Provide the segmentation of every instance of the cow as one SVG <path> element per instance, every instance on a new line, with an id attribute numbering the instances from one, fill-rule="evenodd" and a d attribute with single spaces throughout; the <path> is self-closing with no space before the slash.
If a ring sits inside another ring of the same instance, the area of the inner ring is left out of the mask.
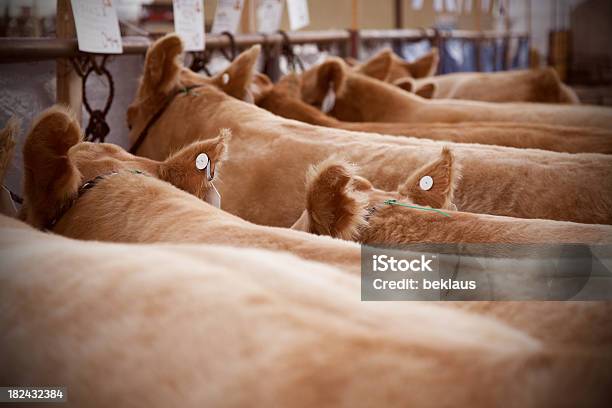
<path id="1" fill-rule="evenodd" d="M 583 224 L 541 219 L 525 219 L 460 212 L 453 203 L 456 186 L 462 177 L 452 152 L 444 147 L 438 158 L 409 174 L 397 191 L 384 191 L 373 187 L 370 181 L 358 175 L 356 167 L 336 156 L 329 158 L 307 172 L 305 209 L 300 217 L 302 229 L 311 233 L 355 240 L 365 244 L 371 243 L 390 244 L 439 243 L 482 243 L 543 244 L 578 243 L 595 244 L 612 244 L 612 225 Z M 429 211 L 418 206 L 445 210 L 441 212 Z M 395 204 L 408 204 L 412 208 Z"/>
<path id="2" fill-rule="evenodd" d="M 0 383 L 14 386 L 57 385 L 67 387 L 67 406 L 98 408 L 112 406 L 182 407 L 287 406 L 297 407 L 450 406 L 492 407 L 505 400 L 524 407 L 608 406 L 610 378 L 610 356 L 547 344 L 512 327 L 488 318 L 426 302 L 360 302 L 358 278 L 333 268 L 279 252 L 211 245 L 177 244 L 114 244 L 74 240 L 37 231 L 17 221 L 0 215 Z"/>
<path id="3" fill-rule="evenodd" d="M 304 192 L 294 181 L 301 179 L 309 167 L 338 152 L 345 152 L 347 159 L 360 165 L 363 173 L 377 188 L 392 191 L 413 171 L 438 154 L 442 145 L 438 142 L 423 139 L 401 138 L 318 127 L 281 118 L 238 99 L 254 100 L 253 95 L 249 92 L 254 64 L 259 54 L 258 46 L 245 51 L 224 71 L 210 78 L 190 72 L 177 61 L 183 49 L 181 39 L 173 35 L 158 40 L 148 51 L 137 97 L 128 110 L 131 143 L 141 142 L 135 150 L 140 155 L 158 160 L 164 159 L 169 153 L 223 127 L 232 128 L 233 135 L 229 145 L 232 155 L 224 165 L 227 171 L 220 186 L 221 196 L 227 197 L 225 210 L 249 221 L 265 225 L 289 227 L 301 215 Z M 526 149 L 448 143 L 462 169 L 463 177 L 455 192 L 455 204 L 462 211 L 528 218 L 542 218 L 601 224 L 612 223 L 612 192 L 604 187 L 612 184 L 612 163 L 608 155 L 588 154 L 565 154 Z"/>
<path id="4" fill-rule="evenodd" d="M 475 73 L 471 72 L 446 74 L 435 76 L 416 77 L 406 70 L 404 77 L 397 75 L 404 61 L 388 49 L 380 52 L 367 61 L 357 67 L 354 71 L 382 81 L 391 83 L 407 91 L 429 99 L 459 99 L 489 102 L 529 102 L 552 103 L 579 104 L 579 99 L 573 90 L 563 83 L 553 68 L 529 69 L 487 73 Z"/>
<path id="5" fill-rule="evenodd" d="M 360 247 L 351 243 L 292 230 L 254 225 L 203 201 L 214 187 L 213 183 L 225 159 L 227 131 L 214 138 L 197 142 L 179 150 L 162 162 L 131 155 L 116 145 L 81 142 L 82 134 L 77 121 L 66 109 L 56 106 L 42 113 L 28 134 L 24 147 L 24 205 L 20 218 L 35 227 L 73 238 L 104 241 L 142 243 L 163 242 L 212 243 L 243 247 L 253 247 L 292 252 L 306 259 L 318 260 L 356 273 L 359 267 Z M 199 166 L 198 158 L 207 156 L 206 166 Z"/>
<path id="6" fill-rule="evenodd" d="M 536 252 L 545 252 L 550 244 L 585 244 L 610 246 L 612 242 L 612 225 L 591 225 L 545 220 L 532 220 L 458 212 L 453 207 L 453 191 L 460 174 L 451 152 L 445 149 L 438 158 L 407 177 L 405 184 L 397 191 L 384 191 L 374 188 L 368 180 L 358 175 L 357 168 L 338 157 L 329 158 L 310 170 L 307 179 L 307 196 L 297 228 L 313 233 L 355 240 L 363 244 L 390 247 L 430 244 L 458 244 L 468 253 L 470 244 L 489 244 L 488 252 L 505 253 L 508 243 L 512 249 L 518 244 L 530 244 Z M 488 301 L 484 302 L 448 302 L 453 306 L 496 317 L 537 337 L 552 342 L 579 344 L 587 343 L 597 348 L 610 350 L 612 346 L 612 326 L 607 322 L 612 314 L 612 301 L 567 302 L 563 301 L 532 301 L 526 302 Z M 530 276 L 522 276 L 518 281 L 519 288 L 512 287 L 510 299 L 515 299 L 520 290 L 539 288 L 537 280 L 530 272 Z M 500 284 L 503 290 L 516 281 L 520 273 L 520 261 L 510 259 L 506 268 L 511 277 Z M 501 270 L 491 268 L 491 280 L 500 280 Z M 421 184 L 425 177 L 430 177 L 430 190 L 422 190 Z M 599 282 L 600 290 L 606 291 L 605 282 Z M 483 275 L 478 276 L 479 282 L 487 282 Z M 483 251 L 482 246 L 476 246 L 475 251 Z M 422 196 L 415 199 L 418 191 Z M 440 208 L 444 211 L 433 211 Z"/>
<path id="7" fill-rule="evenodd" d="M 607 107 L 534 103 L 498 103 L 447 99 L 431 100 L 404 91 L 396 86 L 351 71 L 341 59 L 333 57 L 320 64 L 309 69 L 302 73 L 301 94 L 304 101 L 322 109 L 338 119 L 345 121 L 360 122 L 406 122 L 410 123 L 427 122 L 443 122 L 448 123 L 485 121 L 523 123 L 538 123 L 569 126 L 588 127 L 600 127 L 608 130 L 612 129 L 612 109 Z"/>
<path id="8" fill-rule="evenodd" d="M 460 143 L 474 143 L 522 148 L 531 148 L 570 153 L 612 153 L 612 131 L 598 128 L 571 127 L 542 124 L 497 122 L 433 123 L 406 123 L 360 122 L 344 122 L 325 114 L 320 110 L 302 101 L 300 91 L 300 77 L 293 72 L 283 77 L 277 84 L 273 84 L 265 75 L 255 74 L 251 88 L 255 103 L 259 106 L 277 115 L 311 124 L 348 130 L 449 141 Z"/>

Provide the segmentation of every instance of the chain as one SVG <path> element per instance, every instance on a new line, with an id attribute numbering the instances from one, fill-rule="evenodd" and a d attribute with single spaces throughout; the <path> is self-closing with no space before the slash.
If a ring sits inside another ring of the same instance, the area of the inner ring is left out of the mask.
<path id="1" fill-rule="evenodd" d="M 106 67 L 108 56 L 103 56 L 99 62 L 94 54 L 82 54 L 71 60 L 76 72 L 82 79 L 82 87 L 83 103 L 89 115 L 89 121 L 85 131 L 85 140 L 95 142 L 104 142 L 106 137 L 110 132 L 110 127 L 106 121 L 106 117 L 110 109 L 114 96 L 114 82 L 111 74 Z M 87 82 L 92 73 L 100 77 L 106 77 L 109 87 L 109 91 L 104 109 L 93 109 L 89 102 L 87 94 Z"/>

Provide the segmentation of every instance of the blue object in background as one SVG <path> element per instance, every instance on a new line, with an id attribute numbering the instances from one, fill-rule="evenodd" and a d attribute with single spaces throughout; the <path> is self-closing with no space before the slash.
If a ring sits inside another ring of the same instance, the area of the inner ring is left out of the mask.
<path id="1" fill-rule="evenodd" d="M 464 72 L 475 71 L 477 70 L 475 55 L 476 57 L 476 46 L 475 42 L 459 39 L 451 39 L 444 40 L 442 47 L 443 47 L 440 64 L 440 73 Z"/>
<path id="2" fill-rule="evenodd" d="M 403 43 L 401 49 L 400 55 L 406 60 L 410 62 L 414 61 L 431 50 L 431 45 L 429 40 L 422 40 L 420 41 Z"/>
<path id="3" fill-rule="evenodd" d="M 526 38 L 519 38 L 517 47 L 516 52 L 512 59 L 512 64 L 511 69 L 525 69 L 529 68 L 529 59 L 530 55 L 529 50 L 529 40 Z"/>

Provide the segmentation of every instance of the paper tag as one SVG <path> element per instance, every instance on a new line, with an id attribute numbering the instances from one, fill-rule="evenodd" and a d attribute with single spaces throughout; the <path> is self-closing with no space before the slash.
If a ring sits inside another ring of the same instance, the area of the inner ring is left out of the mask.
<path id="1" fill-rule="evenodd" d="M 205 201 L 211 205 L 217 208 L 221 208 L 221 197 L 214 184 L 210 183 L 211 189 L 210 187 L 206 193 L 205 200 Z"/>
<path id="2" fill-rule="evenodd" d="M 309 25 L 309 19 L 308 0 L 287 0 L 287 6 L 291 30 L 298 30 L 304 27 Z"/>
<path id="3" fill-rule="evenodd" d="M 321 105 L 321 111 L 325 113 L 329 113 L 334 108 L 336 100 L 336 97 L 333 84 L 331 82 L 328 90 L 327 93 L 324 98 Z"/>
<path id="4" fill-rule="evenodd" d="M 472 0 L 464 0 L 463 4 L 463 8 L 464 12 L 469 14 L 470 13 L 472 12 Z"/>
<path id="5" fill-rule="evenodd" d="M 205 46 L 204 21 L 204 13 L 203 0 L 173 0 L 173 6 L 174 24 L 175 32 L 181 37 L 184 42 L 186 51 L 199 51 L 204 50 Z"/>
<path id="6" fill-rule="evenodd" d="M 490 0 L 481 0 L 481 8 L 483 12 L 488 13 L 490 10 L 491 3 Z"/>
<path id="7" fill-rule="evenodd" d="M 457 11 L 457 5 L 456 0 L 445 0 L 445 7 L 447 12 L 453 12 Z"/>
<path id="8" fill-rule="evenodd" d="M 443 1 L 445 0 L 434 0 L 433 3 L 433 5 L 435 12 L 442 12 L 443 10 Z"/>
<path id="9" fill-rule="evenodd" d="M 240 22 L 244 1 L 245 0 L 218 0 L 212 29 L 212 33 L 221 33 L 226 31 L 234 34 L 236 33 Z"/>
<path id="10" fill-rule="evenodd" d="M 120 54 L 123 52 L 122 47 L 122 42 L 116 10 L 113 5 L 112 0 L 71 0 L 71 4 L 75 23 L 78 45 L 79 50 L 84 52 L 110 54 Z"/>
<path id="11" fill-rule="evenodd" d="M 283 9 L 283 0 L 258 0 L 256 12 L 257 22 L 257 28 L 259 32 L 266 33 L 273 33 L 279 30 L 280 27 Z"/>

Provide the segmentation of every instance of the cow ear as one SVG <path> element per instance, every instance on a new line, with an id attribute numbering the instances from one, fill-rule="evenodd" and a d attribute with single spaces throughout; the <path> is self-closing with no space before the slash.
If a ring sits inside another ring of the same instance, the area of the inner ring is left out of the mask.
<path id="1" fill-rule="evenodd" d="M 389 76 L 392 64 L 393 55 L 392 51 L 388 49 L 384 49 L 364 63 L 355 67 L 355 72 L 377 79 L 385 82 Z"/>
<path id="2" fill-rule="evenodd" d="M 221 165 L 227 158 L 227 146 L 231 137 L 231 131 L 228 129 L 221 129 L 217 137 L 210 139 L 197 141 L 184 147 L 159 164 L 158 169 L 158 177 L 163 180 L 191 194 L 203 199 L 209 187 L 209 182 L 218 176 Z"/>
<path id="3" fill-rule="evenodd" d="M 42 228 L 56 216 L 60 207 L 77 192 L 81 179 L 81 174 L 71 160 L 68 153 L 70 149 L 81 141 L 81 130 L 77 120 L 67 108 L 55 106 L 42 113 L 33 126 L 26 139 L 23 151 L 24 171 L 24 212 L 27 222 L 38 228 Z"/>
<path id="4" fill-rule="evenodd" d="M 330 58 L 313 69 L 303 72 L 302 77 L 301 92 L 303 101 L 312 105 L 321 106 L 325 98 L 331 93 L 338 94 L 344 84 L 346 75 L 344 62 L 338 58 Z"/>
<path id="5" fill-rule="evenodd" d="M 15 140 L 16 136 L 19 132 L 20 124 L 16 117 L 11 117 L 5 126 L 0 132 L 0 182 L 4 180 L 4 176 L 12 160 L 14 147 L 16 143 Z"/>
<path id="6" fill-rule="evenodd" d="M 307 175 L 306 191 L 306 209 L 308 216 L 307 224 L 309 232 L 319 235 L 325 235 L 348 240 L 357 239 L 361 230 L 367 223 L 366 218 L 367 196 L 363 193 L 355 190 L 353 183 L 355 168 L 346 162 L 332 157 L 312 168 Z"/>
<path id="7" fill-rule="evenodd" d="M 179 80 L 179 74 L 183 66 L 179 61 L 179 57 L 183 51 L 183 43 L 179 36 L 175 34 L 169 34 L 154 43 L 147 52 L 145 60 L 144 73 L 141 81 L 140 90 L 140 95 L 142 96 L 160 93 L 169 93 L 176 87 Z"/>
<path id="8" fill-rule="evenodd" d="M 433 99 L 435 92 L 437 88 L 436 84 L 432 82 L 428 82 L 419 86 L 418 87 L 415 92 L 415 94 L 427 99 Z"/>
<path id="9" fill-rule="evenodd" d="M 257 103 L 263 98 L 273 89 L 274 85 L 270 79 L 264 74 L 259 73 L 255 72 L 253 78 L 252 82 L 250 85 L 249 90 L 253 97 L 254 103 L 258 104 Z"/>
<path id="10" fill-rule="evenodd" d="M 301 83 L 300 79 L 298 75 L 294 73 L 288 73 L 279 80 L 274 88 L 284 95 L 286 95 L 294 99 L 301 99 Z"/>
<path id="11" fill-rule="evenodd" d="M 415 88 L 416 88 L 415 83 L 413 79 L 409 77 L 404 77 L 406 78 L 401 78 L 393 82 L 394 85 L 410 93 L 413 93 Z"/>
<path id="12" fill-rule="evenodd" d="M 407 63 L 406 66 L 410 73 L 413 78 L 421 78 L 433 76 L 437 70 L 439 61 L 439 53 L 437 48 L 432 48 L 432 50 L 418 59 L 410 63 Z"/>
<path id="13" fill-rule="evenodd" d="M 241 100 L 247 100 L 252 103 L 252 96 L 249 91 L 249 89 L 253 81 L 254 68 L 261 51 L 261 45 L 256 45 L 243 52 L 223 71 L 217 74 L 212 78 L 213 83 L 229 95 Z"/>
<path id="14" fill-rule="evenodd" d="M 439 158 L 433 162 L 425 165 L 413 173 L 404 184 L 400 187 L 399 192 L 402 196 L 406 196 L 411 201 L 419 205 L 429 206 L 433 208 L 451 209 L 455 207 L 452 202 L 456 182 L 459 176 L 459 172 L 454 163 L 454 156 L 448 148 L 444 147 Z"/>

